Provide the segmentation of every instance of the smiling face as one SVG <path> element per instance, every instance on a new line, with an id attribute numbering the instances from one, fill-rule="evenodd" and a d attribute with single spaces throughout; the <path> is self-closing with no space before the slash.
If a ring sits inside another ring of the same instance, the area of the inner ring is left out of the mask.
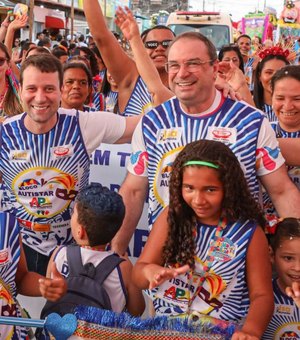
<path id="1" fill-rule="evenodd" d="M 206 46 L 202 40 L 185 37 L 178 40 L 170 47 L 168 58 L 168 63 L 175 63 L 180 65 L 180 69 L 175 73 L 169 72 L 169 87 L 175 94 L 181 103 L 184 110 L 189 113 L 197 113 L 205 111 L 212 105 L 215 95 L 215 81 L 217 74 L 218 67 L 217 62 L 208 62 L 211 59 Z M 200 65 L 195 69 L 189 71 L 186 65 L 187 61 L 194 61 L 206 62 Z"/>
<path id="2" fill-rule="evenodd" d="M 165 63 L 167 62 L 166 49 L 168 48 L 163 47 L 160 43 L 157 48 L 153 49 L 146 48 L 146 50 L 148 54 L 149 55 L 158 71 L 163 71 L 164 73 L 165 67 Z M 152 41 L 156 41 L 161 42 L 165 40 L 171 40 L 175 39 L 173 34 L 170 30 L 166 29 L 153 29 L 148 33 L 146 38 L 144 42 Z"/>
<path id="3" fill-rule="evenodd" d="M 223 185 L 219 179 L 217 170 L 208 167 L 188 166 L 184 168 L 182 183 L 182 196 L 184 200 L 194 211 L 199 221 L 206 224 L 213 225 L 218 224 L 222 211 L 222 203 L 224 196 L 224 190 Z"/>
<path id="4" fill-rule="evenodd" d="M 87 75 L 83 69 L 77 68 L 70 68 L 65 70 L 64 74 L 62 92 L 62 107 L 69 109 L 76 108 L 74 109 L 82 110 L 85 102 L 90 93 L 91 88 L 88 83 L 88 79 Z"/>
<path id="5" fill-rule="evenodd" d="M 245 37 L 242 37 L 238 39 L 237 44 L 242 54 L 247 56 L 249 52 L 251 49 L 251 40 L 249 38 Z"/>
<path id="6" fill-rule="evenodd" d="M 296 237 L 293 237 L 288 239 L 282 239 L 279 246 L 273 255 L 272 259 L 274 263 L 276 271 L 278 275 L 278 283 L 280 288 L 284 293 L 286 286 L 291 286 L 292 282 L 300 282 L 300 238 Z"/>
<path id="7" fill-rule="evenodd" d="M 289 132 L 293 132 L 300 131 L 300 81 L 290 77 L 287 77 L 276 81 L 274 88 L 272 99 L 272 106 L 275 113 L 278 118 L 280 125 L 285 131 Z"/>
<path id="8" fill-rule="evenodd" d="M 261 73 L 259 77 L 259 79 L 263 87 L 264 91 L 271 95 L 271 79 L 277 70 L 278 70 L 282 68 L 287 65 L 286 64 L 283 60 L 276 59 L 273 59 L 266 61 L 262 68 Z"/>
<path id="9" fill-rule="evenodd" d="M 44 133 L 50 131 L 55 126 L 57 119 L 57 111 L 60 105 L 61 95 L 58 72 L 46 73 L 41 71 L 33 66 L 28 66 L 23 73 L 23 83 L 21 87 L 20 92 L 23 107 L 27 114 L 25 118 L 25 125 L 28 130 L 34 133 Z"/>

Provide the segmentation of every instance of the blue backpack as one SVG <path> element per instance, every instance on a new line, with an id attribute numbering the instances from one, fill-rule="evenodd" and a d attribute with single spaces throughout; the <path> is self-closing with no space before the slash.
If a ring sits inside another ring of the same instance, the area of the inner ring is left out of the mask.
<path id="1" fill-rule="evenodd" d="M 103 283 L 109 275 L 124 259 L 120 258 L 117 254 L 113 254 L 106 257 L 96 268 L 91 262 L 83 265 L 81 256 L 80 247 L 77 245 L 69 245 L 67 248 L 67 259 L 69 267 L 69 275 L 66 279 L 68 287 L 66 293 L 62 298 L 55 302 L 47 301 L 41 312 L 41 318 L 43 319 L 51 313 L 57 313 L 62 316 L 68 313 L 73 313 L 76 306 L 80 305 L 91 306 L 103 309 L 111 310 L 111 304 L 110 299 L 103 285 Z"/>

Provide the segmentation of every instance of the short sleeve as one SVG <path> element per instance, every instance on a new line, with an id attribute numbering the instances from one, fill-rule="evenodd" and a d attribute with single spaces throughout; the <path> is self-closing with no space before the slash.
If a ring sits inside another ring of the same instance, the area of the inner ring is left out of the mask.
<path id="1" fill-rule="evenodd" d="M 264 118 L 259 133 L 257 145 L 256 156 L 256 171 L 258 176 L 263 176 L 273 172 L 282 166 L 285 162 L 285 161 L 280 151 L 279 145 L 274 132 L 270 124 L 266 118 Z"/>
<path id="2" fill-rule="evenodd" d="M 94 112 L 83 112 L 79 111 L 79 122 L 83 138 L 88 154 L 90 154 L 102 143 L 113 144 L 120 139 L 123 135 L 125 131 L 126 125 L 126 118 L 115 114 L 114 113 L 98 111 Z"/>
<path id="3" fill-rule="evenodd" d="M 143 136 L 142 127 L 142 123 L 143 119 L 141 119 L 135 129 L 132 140 L 132 152 L 127 168 L 128 172 L 129 172 L 134 175 L 138 176 L 147 177 L 148 175 L 148 153 L 146 150 L 146 148 Z"/>

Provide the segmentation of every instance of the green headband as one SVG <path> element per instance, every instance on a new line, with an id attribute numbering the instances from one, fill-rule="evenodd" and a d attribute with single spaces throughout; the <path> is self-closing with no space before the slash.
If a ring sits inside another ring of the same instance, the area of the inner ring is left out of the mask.
<path id="1" fill-rule="evenodd" d="M 210 162 L 203 161 L 197 160 L 191 160 L 193 161 L 189 161 L 183 164 L 183 167 L 193 165 L 200 165 L 209 167 L 217 169 L 219 169 L 219 166 L 214 164 Z"/>

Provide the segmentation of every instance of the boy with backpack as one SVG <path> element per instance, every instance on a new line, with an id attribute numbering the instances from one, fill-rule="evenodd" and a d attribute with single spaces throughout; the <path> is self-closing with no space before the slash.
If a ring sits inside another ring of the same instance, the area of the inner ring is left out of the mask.
<path id="1" fill-rule="evenodd" d="M 110 251 L 105 249 L 117 232 L 122 224 L 125 213 L 125 207 L 121 196 L 98 183 L 94 183 L 81 190 L 77 196 L 71 221 L 71 229 L 76 245 L 62 246 L 55 250 L 49 262 L 47 276 L 51 277 L 51 266 L 54 261 L 58 270 L 66 278 L 68 285 L 68 291 L 64 297 L 54 303 L 47 302 L 41 313 L 42 318 L 53 312 L 63 315 L 67 313 L 72 313 L 77 305 L 93 306 L 118 312 L 126 311 L 133 315 L 138 316 L 143 313 L 145 305 L 143 296 L 141 291 L 131 283 L 131 277 L 132 265 L 128 258 L 122 258 Z"/>

